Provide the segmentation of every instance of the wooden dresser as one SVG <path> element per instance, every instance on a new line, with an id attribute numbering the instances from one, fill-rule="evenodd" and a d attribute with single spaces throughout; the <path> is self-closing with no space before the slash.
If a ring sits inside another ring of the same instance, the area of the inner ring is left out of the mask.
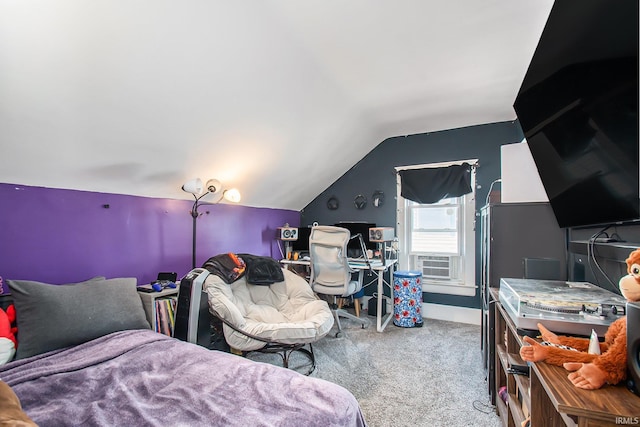
<path id="1" fill-rule="evenodd" d="M 528 376 L 516 374 L 510 369 L 512 365 L 527 365 L 519 356 L 519 349 L 523 345 L 522 336 L 500 303 L 498 297 L 498 289 L 491 289 L 492 313 L 495 317 L 494 329 L 495 369 L 496 409 L 504 426 L 520 427 L 521 423 L 530 415 L 532 426 L 599 426 L 640 425 L 640 397 L 633 394 L 623 385 L 612 386 L 607 385 L 597 390 L 583 390 L 576 387 L 567 379 L 568 372 L 563 368 L 540 362 L 531 364 Z M 498 393 L 502 386 L 506 386 L 506 404 Z"/>

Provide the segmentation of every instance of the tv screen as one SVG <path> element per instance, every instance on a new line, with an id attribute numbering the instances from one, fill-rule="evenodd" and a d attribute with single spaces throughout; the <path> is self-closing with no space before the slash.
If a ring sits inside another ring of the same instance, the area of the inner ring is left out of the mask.
<path id="1" fill-rule="evenodd" d="M 554 4 L 514 104 L 515 110 L 560 227 L 573 227 L 626 222 L 640 219 L 638 124 L 638 0 L 584 0 L 577 3 L 572 0 L 556 0 Z"/>

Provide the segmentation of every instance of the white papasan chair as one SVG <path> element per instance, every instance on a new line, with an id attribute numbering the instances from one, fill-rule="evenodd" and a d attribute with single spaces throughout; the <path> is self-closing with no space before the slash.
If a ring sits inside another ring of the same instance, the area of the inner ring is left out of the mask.
<path id="1" fill-rule="evenodd" d="M 333 315 L 327 303 L 316 296 L 307 281 L 293 272 L 281 268 L 283 280 L 270 284 L 254 284 L 248 283 L 252 276 L 248 273 L 229 284 L 216 274 L 210 274 L 204 282 L 203 289 L 207 295 L 211 314 L 222 320 L 225 339 L 231 348 L 240 351 L 245 355 L 254 351 L 280 354 L 284 367 L 289 367 L 289 356 L 294 350 L 303 353 L 309 360 L 307 376 L 315 369 L 315 360 L 312 344 L 327 335 L 334 323 Z M 246 254 L 245 258 L 252 257 Z M 308 345 L 309 349 L 303 348 Z"/>

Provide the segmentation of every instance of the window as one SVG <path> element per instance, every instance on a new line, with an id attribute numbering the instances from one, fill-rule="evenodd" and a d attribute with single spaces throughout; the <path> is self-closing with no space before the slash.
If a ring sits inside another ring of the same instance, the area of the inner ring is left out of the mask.
<path id="1" fill-rule="evenodd" d="M 475 295 L 475 234 L 474 230 L 475 214 L 475 169 L 472 171 L 472 192 L 463 196 L 444 199 L 432 204 L 422 204 L 402 198 L 400 190 L 400 179 L 398 179 L 398 234 L 401 238 L 400 243 L 400 268 L 420 271 L 423 275 L 423 290 L 431 292 L 471 296 Z M 441 167 L 463 162 L 422 165 L 412 167 Z M 467 163 L 476 163 L 467 159 Z"/>

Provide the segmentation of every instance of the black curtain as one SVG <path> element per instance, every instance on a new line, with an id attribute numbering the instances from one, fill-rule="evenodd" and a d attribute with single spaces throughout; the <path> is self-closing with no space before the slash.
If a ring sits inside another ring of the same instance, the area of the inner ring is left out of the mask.
<path id="1" fill-rule="evenodd" d="M 430 204 L 435 203 L 444 198 L 459 197 L 465 194 L 472 192 L 471 183 L 471 172 L 472 166 L 467 163 L 457 165 L 452 165 L 447 167 L 416 169 L 409 169 L 399 171 L 401 179 L 401 195 L 405 198 L 423 204 Z"/>

